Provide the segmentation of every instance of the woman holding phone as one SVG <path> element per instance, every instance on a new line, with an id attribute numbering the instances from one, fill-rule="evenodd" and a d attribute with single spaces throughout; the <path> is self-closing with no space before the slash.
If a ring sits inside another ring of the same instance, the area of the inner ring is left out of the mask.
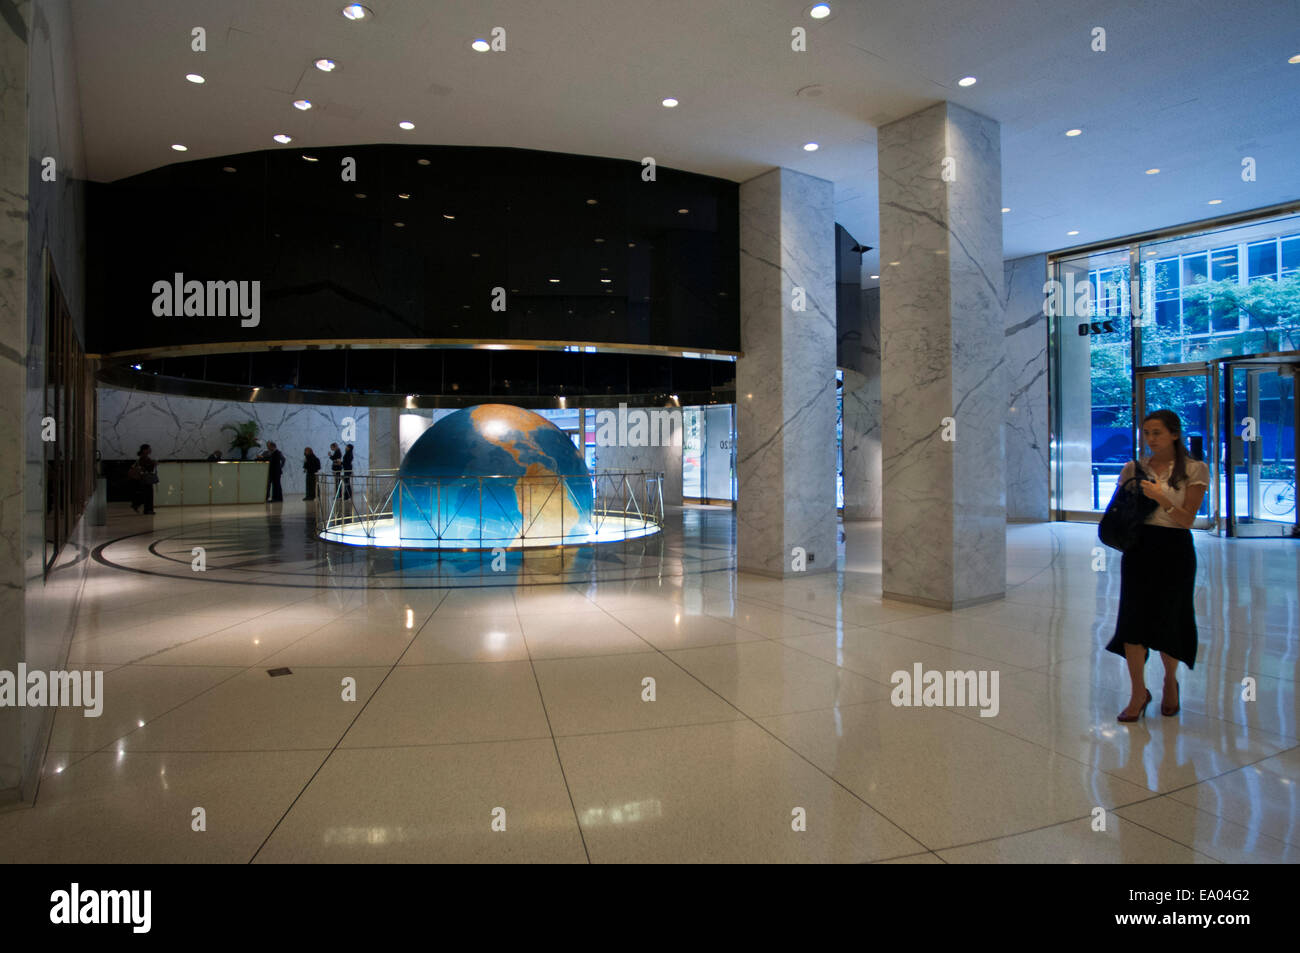
<path id="1" fill-rule="evenodd" d="M 1131 681 L 1130 704 L 1118 714 L 1118 722 L 1136 722 L 1153 698 L 1145 685 L 1144 668 L 1151 649 L 1159 651 L 1165 668 L 1161 712 L 1165 716 L 1177 715 L 1181 708 L 1177 669 L 1179 661 L 1193 668 L 1198 639 L 1194 605 L 1196 555 L 1190 530 L 1209 483 L 1208 464 L 1191 458 L 1183 445 L 1181 419 L 1171 410 L 1156 410 L 1142 421 L 1142 436 L 1150 454 L 1142 462 L 1141 493 L 1159 504 L 1140 528 L 1138 543 L 1124 552 L 1121 564 L 1121 595 L 1116 631 L 1106 649 L 1125 657 Z M 1120 485 L 1135 475 L 1132 461 L 1121 472 Z"/>

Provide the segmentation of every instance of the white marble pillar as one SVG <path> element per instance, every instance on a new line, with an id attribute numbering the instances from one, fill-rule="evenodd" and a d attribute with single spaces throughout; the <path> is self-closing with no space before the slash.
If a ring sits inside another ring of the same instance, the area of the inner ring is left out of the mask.
<path id="1" fill-rule="evenodd" d="M 1043 287 L 1047 277 L 1046 254 L 1039 254 L 1005 262 L 1005 330 L 1009 395 L 1006 420 L 1007 516 L 1009 522 L 1042 522 L 1050 519 L 1049 477 L 1049 446 L 1047 368 L 1048 335 Z"/>
<path id="2" fill-rule="evenodd" d="M 0 17 L 0 443 L 6 448 L 0 461 L 0 548 L 0 616 L 7 620 L 0 628 L 0 670 L 14 672 L 23 656 L 25 587 L 24 572 L 25 553 L 23 496 L 25 450 L 24 417 L 25 413 L 27 316 L 26 309 L 26 238 L 28 211 L 27 100 L 28 53 L 26 24 L 30 21 L 29 2 L 19 0 L 11 17 Z M 20 708 L 0 707 L 0 803 L 18 799 L 23 772 L 23 750 Z"/>
<path id="3" fill-rule="evenodd" d="M 883 588 L 885 597 L 954 609 L 1004 596 L 1006 575 L 1004 428 L 1007 400 L 1002 248 L 1000 130 L 998 123 L 951 103 L 942 103 L 878 129 L 881 274 L 883 513 Z"/>
<path id="4" fill-rule="evenodd" d="M 845 369 L 843 377 L 843 419 L 842 423 L 844 498 L 843 518 L 847 521 L 880 519 L 882 498 L 880 352 L 879 288 L 861 289 L 861 315 L 860 338 L 854 360 L 857 370 Z"/>
<path id="5" fill-rule="evenodd" d="M 740 185 L 741 358 L 737 361 L 737 511 L 738 567 L 743 571 L 784 577 L 795 573 L 794 549 L 804 550 L 806 572 L 831 571 L 836 566 L 836 398 L 835 241 L 832 182 L 785 169 L 775 169 Z"/>

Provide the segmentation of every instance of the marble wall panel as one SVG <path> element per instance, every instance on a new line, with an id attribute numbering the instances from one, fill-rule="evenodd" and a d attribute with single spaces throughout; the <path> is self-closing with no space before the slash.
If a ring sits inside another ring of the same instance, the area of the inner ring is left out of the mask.
<path id="1" fill-rule="evenodd" d="M 308 445 L 325 462 L 331 441 L 346 449 L 342 434 L 348 417 L 352 418 L 355 429 L 354 446 L 354 471 L 365 472 L 370 469 L 370 407 L 235 402 L 175 396 L 105 387 L 99 387 L 98 446 L 104 459 L 134 459 L 141 444 L 150 443 L 155 459 L 205 459 L 213 450 L 220 450 L 225 458 L 238 458 L 238 453 L 230 450 L 231 432 L 221 430 L 222 426 L 252 419 L 259 423 L 261 444 L 273 440 L 288 459 L 282 486 L 286 501 L 305 492 L 302 449 Z"/>
<path id="2" fill-rule="evenodd" d="M 1009 521 L 1045 521 L 1050 518 L 1049 475 L 1050 433 L 1048 415 L 1048 327 L 1045 315 L 1043 286 L 1047 278 L 1046 256 L 1041 254 L 1005 262 L 1005 332 L 1009 394 L 1006 421 L 1007 517 Z"/>

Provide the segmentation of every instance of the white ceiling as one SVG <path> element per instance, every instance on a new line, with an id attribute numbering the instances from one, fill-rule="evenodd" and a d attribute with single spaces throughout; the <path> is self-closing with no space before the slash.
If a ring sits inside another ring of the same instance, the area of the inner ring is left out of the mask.
<path id="1" fill-rule="evenodd" d="M 808 18 L 809 3 L 773 0 L 368 0 L 376 20 L 354 23 L 340 16 L 343 0 L 71 0 L 89 177 L 105 182 L 175 162 L 254 150 L 387 142 L 519 147 L 639 160 L 649 154 L 662 165 L 742 181 L 780 165 L 835 182 L 837 219 L 863 244 L 878 246 L 876 127 L 947 98 L 1002 123 L 1004 249 L 1008 259 L 1300 198 L 1300 67 L 1286 61 L 1300 51 L 1300 0 L 1093 0 L 838 0 L 829 19 Z M 506 53 L 476 53 L 468 44 L 498 25 L 507 29 Z M 790 51 L 791 28 L 807 27 L 808 53 Z M 190 30 L 199 25 L 207 30 L 207 53 L 190 51 Z M 1256 158 L 1257 181 L 1241 181 L 1242 157 Z M 1092 28 L 1106 29 L 1107 52 L 1092 52 Z M 323 55 L 342 66 L 328 75 L 310 65 Z M 864 257 L 865 272 L 879 273 L 876 251 Z M 270 138 L 283 131 L 295 138 L 280 148 Z M 299 97 L 316 106 L 304 113 L 290 105 Z M 206 76 L 202 86 L 185 81 L 187 71 Z M 980 81 L 968 89 L 955 85 L 966 74 Z M 666 95 L 681 100 L 674 110 L 659 105 Z M 402 118 L 417 123 L 410 133 L 396 128 Z M 809 139 L 822 144 L 815 154 L 801 150 Z M 814 84 L 821 96 L 796 95 Z"/>

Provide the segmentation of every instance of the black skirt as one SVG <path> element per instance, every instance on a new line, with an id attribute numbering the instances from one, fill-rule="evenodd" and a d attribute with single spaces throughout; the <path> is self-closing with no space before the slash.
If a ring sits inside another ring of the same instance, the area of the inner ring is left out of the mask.
<path id="1" fill-rule="evenodd" d="M 1118 618 L 1114 635 L 1106 649 L 1123 657 L 1125 643 L 1143 645 L 1146 649 L 1164 652 L 1193 669 L 1198 641 L 1194 604 L 1196 557 L 1191 530 L 1142 524 L 1137 544 L 1123 554 L 1121 564 L 1121 591 Z"/>

